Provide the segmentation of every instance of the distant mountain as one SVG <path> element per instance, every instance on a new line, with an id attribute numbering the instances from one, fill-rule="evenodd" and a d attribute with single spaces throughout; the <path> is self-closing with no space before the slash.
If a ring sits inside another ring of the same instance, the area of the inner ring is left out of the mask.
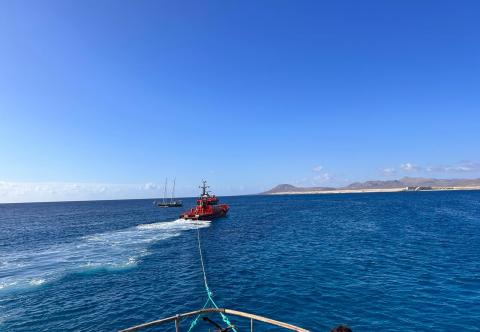
<path id="1" fill-rule="evenodd" d="M 375 180 L 363 182 L 356 182 L 344 187 L 335 188 L 331 187 L 298 187 L 288 184 L 281 184 L 261 194 L 295 193 L 331 191 L 354 190 L 393 189 L 411 187 L 427 187 L 438 188 L 461 187 L 476 187 L 480 186 L 480 178 L 476 179 L 445 179 L 423 178 L 405 177 L 398 180 Z"/>
<path id="2" fill-rule="evenodd" d="M 268 195 L 266 194 L 287 193 L 292 192 L 299 193 L 303 192 L 320 191 L 324 191 L 333 190 L 336 188 L 330 187 L 298 187 L 288 184 L 280 184 L 268 191 L 261 193 Z"/>
<path id="3" fill-rule="evenodd" d="M 405 177 L 400 180 L 404 185 L 410 186 L 420 186 L 443 187 L 463 187 L 476 186 L 480 186 L 480 178 L 474 179 L 445 179 L 423 178 L 419 178 Z"/>
<path id="4" fill-rule="evenodd" d="M 375 181 L 357 182 L 353 183 L 345 187 L 339 188 L 340 189 L 387 189 L 405 187 L 406 185 L 400 180 L 389 180 L 385 181 L 379 180 L 373 180 Z"/>

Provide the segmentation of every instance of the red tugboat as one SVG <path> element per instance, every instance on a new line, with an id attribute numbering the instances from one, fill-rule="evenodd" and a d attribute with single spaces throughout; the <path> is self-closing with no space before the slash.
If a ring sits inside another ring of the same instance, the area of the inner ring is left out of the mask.
<path id="1" fill-rule="evenodd" d="M 206 181 L 203 181 L 203 186 L 199 186 L 202 190 L 201 196 L 197 199 L 197 203 L 196 207 L 188 211 L 181 214 L 180 217 L 181 219 L 192 220 L 211 220 L 215 218 L 224 217 L 227 213 L 230 207 L 226 204 L 218 204 L 219 200 L 215 195 L 210 195 L 206 188 L 210 187 L 206 185 Z"/>

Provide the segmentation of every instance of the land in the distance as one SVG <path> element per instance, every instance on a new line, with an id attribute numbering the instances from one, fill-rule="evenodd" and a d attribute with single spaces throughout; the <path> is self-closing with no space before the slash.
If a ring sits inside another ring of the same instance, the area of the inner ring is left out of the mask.
<path id="1" fill-rule="evenodd" d="M 378 180 L 362 182 L 356 182 L 344 187 L 298 187 L 288 184 L 281 184 L 261 194 L 268 195 L 295 194 L 316 194 L 339 193 L 356 193 L 379 192 L 419 191 L 446 190 L 480 190 L 480 178 L 474 179 L 441 179 L 412 177 L 405 177 L 398 180 Z"/>

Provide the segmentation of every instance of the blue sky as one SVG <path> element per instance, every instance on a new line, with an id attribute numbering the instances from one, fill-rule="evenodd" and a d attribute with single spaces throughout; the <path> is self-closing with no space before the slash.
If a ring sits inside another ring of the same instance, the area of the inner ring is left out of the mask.
<path id="1" fill-rule="evenodd" d="M 219 194 L 241 194 L 258 192 L 280 183 L 303 185 L 343 185 L 353 181 L 398 178 L 403 176 L 456 177 L 480 177 L 480 18 L 480 2 L 470 1 L 220 1 L 0 1 L 0 201 L 153 197 L 159 194 L 165 177 L 177 177 L 179 195 L 193 195 L 201 178 L 207 178 Z"/>

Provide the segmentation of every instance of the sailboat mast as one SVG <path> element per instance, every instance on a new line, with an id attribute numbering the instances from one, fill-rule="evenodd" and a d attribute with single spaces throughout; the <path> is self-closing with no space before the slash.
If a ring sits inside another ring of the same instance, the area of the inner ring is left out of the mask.
<path id="1" fill-rule="evenodd" d="M 163 203 L 165 203 L 167 194 L 167 177 L 165 180 L 164 190 Z"/>
<path id="2" fill-rule="evenodd" d="M 174 178 L 172 192 L 171 202 L 173 202 L 175 197 L 174 194 L 175 196 L 175 188 L 176 178 Z"/>

